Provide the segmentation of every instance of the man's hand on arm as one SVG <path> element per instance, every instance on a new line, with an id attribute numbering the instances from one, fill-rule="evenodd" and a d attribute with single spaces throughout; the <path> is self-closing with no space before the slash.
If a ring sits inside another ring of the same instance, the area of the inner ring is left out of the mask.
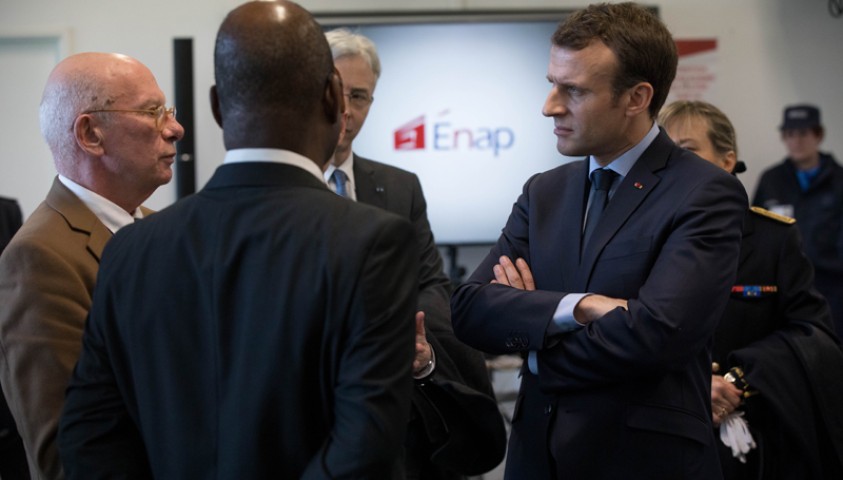
<path id="1" fill-rule="evenodd" d="M 598 319 L 618 307 L 628 310 L 627 300 L 615 298 L 594 294 L 589 294 L 581 299 L 574 308 L 574 317 L 577 322 L 584 325 Z"/>
<path id="2" fill-rule="evenodd" d="M 497 283 L 523 290 L 531 291 L 535 290 L 535 283 L 530 269 L 524 258 L 518 258 L 514 263 L 506 256 L 501 256 L 498 264 L 493 267 L 495 278 L 491 283 Z"/>
<path id="3" fill-rule="evenodd" d="M 501 256 L 498 264 L 493 267 L 495 278 L 491 283 L 496 283 L 527 291 L 535 290 L 535 282 L 528 264 L 522 257 L 513 262 L 506 256 Z M 620 307 L 627 309 L 627 300 L 592 294 L 588 294 L 579 301 L 574 309 L 574 317 L 577 322 L 584 325 L 596 320 L 615 308 Z"/>

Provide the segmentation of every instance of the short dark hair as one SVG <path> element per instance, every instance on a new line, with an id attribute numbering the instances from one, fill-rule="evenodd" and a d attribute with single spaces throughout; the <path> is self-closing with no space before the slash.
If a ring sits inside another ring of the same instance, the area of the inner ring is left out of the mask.
<path id="1" fill-rule="evenodd" d="M 305 115 L 321 100 L 334 66 L 329 47 L 320 26 L 310 17 L 301 23 L 282 30 L 275 21 L 255 22 L 250 29 L 243 28 L 235 22 L 224 22 L 216 39 L 214 58 L 216 87 L 219 94 L 221 110 L 231 112 L 241 112 L 246 109 L 268 110 L 282 108 L 292 115 Z M 237 14 L 237 9 L 229 15 Z M 299 14 L 310 16 L 306 12 Z"/>
<path id="2" fill-rule="evenodd" d="M 613 90 L 616 98 L 624 91 L 641 82 L 649 82 L 653 87 L 654 93 L 649 109 L 650 117 L 655 119 L 667 96 L 676 74 L 678 56 L 675 43 L 668 29 L 651 11 L 632 2 L 615 4 L 593 4 L 567 17 L 559 26 L 551 38 L 555 46 L 577 50 L 585 48 L 596 40 L 603 42 L 618 58 L 618 70 L 613 81 Z"/>

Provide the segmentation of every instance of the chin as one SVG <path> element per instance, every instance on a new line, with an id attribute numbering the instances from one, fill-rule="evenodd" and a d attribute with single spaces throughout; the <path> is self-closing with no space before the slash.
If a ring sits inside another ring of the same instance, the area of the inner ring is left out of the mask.
<path id="1" fill-rule="evenodd" d="M 171 181 L 173 177 L 173 173 L 171 169 L 166 170 L 168 171 L 162 173 L 159 177 L 159 186 L 167 184 Z"/>
<path id="2" fill-rule="evenodd" d="M 352 136 L 350 133 L 343 138 L 343 141 L 338 144 L 338 148 L 344 150 L 350 150 L 353 140 L 356 135 L 356 134 Z"/>
<path id="3" fill-rule="evenodd" d="M 557 151 L 562 155 L 572 157 L 584 156 L 585 154 L 578 153 L 579 149 L 569 143 L 561 142 L 557 142 Z"/>

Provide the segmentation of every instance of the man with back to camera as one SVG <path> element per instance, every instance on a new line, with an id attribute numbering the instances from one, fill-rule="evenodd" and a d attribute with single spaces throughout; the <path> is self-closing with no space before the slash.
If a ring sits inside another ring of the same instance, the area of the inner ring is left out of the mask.
<path id="1" fill-rule="evenodd" d="M 159 186 L 171 181 L 176 142 L 185 132 L 175 118 L 175 111 L 165 107 L 165 97 L 149 69 L 134 58 L 112 53 L 81 53 L 62 60 L 50 73 L 40 104 L 41 131 L 52 153 L 58 175 L 45 199 L 22 226 L 0 257 L 0 365 L 0 382 L 21 436 L 33 478 L 63 478 L 55 440 L 66 387 L 80 351 L 82 335 L 104 246 L 118 230 L 151 212 L 140 206 Z"/>
<path id="2" fill-rule="evenodd" d="M 400 452 L 410 408 L 413 318 L 416 301 L 418 256 L 409 222 L 385 211 L 339 198 L 324 184 L 322 169 L 336 147 L 344 107 L 341 82 L 321 28 L 307 11 L 292 2 L 248 2 L 229 12 L 218 32 L 214 56 L 216 85 L 211 90 L 211 109 L 222 128 L 227 152 L 223 163 L 200 192 L 119 233 L 106 249 L 81 354 L 68 391 L 59 434 L 61 456 L 69 478 L 401 478 Z"/>
<path id="3" fill-rule="evenodd" d="M 346 101 L 346 120 L 345 131 L 324 173 L 326 181 L 336 192 L 353 200 L 383 208 L 410 220 L 414 227 L 417 242 L 421 248 L 420 257 L 417 350 L 414 378 L 421 381 L 432 377 L 466 385 L 494 399 L 488 372 L 481 354 L 456 339 L 450 322 L 450 282 L 443 270 L 443 263 L 435 243 L 426 212 L 426 203 L 418 177 L 413 173 L 359 156 L 352 151 L 352 143 L 362 128 L 374 99 L 374 91 L 381 72 L 381 65 L 375 45 L 369 38 L 345 29 L 337 29 L 326 33 L 336 67 L 342 78 Z M 417 475 L 424 479 L 440 479 L 463 478 L 457 472 L 430 460 L 430 446 L 426 444 L 421 418 L 414 410 L 410 427 L 406 453 L 408 474 Z M 505 439 L 501 428 L 500 455 L 504 450 Z M 476 444 L 467 444 L 464 448 L 468 451 L 476 450 Z M 500 463 L 501 456 L 491 460 L 492 464 Z M 501 418 L 489 418 L 489 422 L 501 422 Z M 486 455 L 496 455 L 491 451 Z"/>
<path id="4" fill-rule="evenodd" d="M 505 475 L 509 479 L 713 479 L 721 477 L 711 422 L 710 389 L 712 335 L 725 306 L 736 272 L 740 228 L 747 202 L 743 187 L 734 177 L 673 144 L 654 122 L 676 72 L 677 54 L 671 34 L 652 13 L 632 3 L 592 5 L 567 17 L 553 35 L 547 78 L 552 86 L 542 112 L 553 119 L 560 154 L 588 157 L 529 178 L 496 245 L 466 283 L 457 288 L 451 301 L 456 335 L 478 349 L 495 353 L 523 353 L 526 357 L 513 421 Z"/>
<path id="5" fill-rule="evenodd" d="M 820 118 L 820 109 L 811 105 L 795 105 L 785 108 L 783 122 L 780 128 L 782 140 L 788 151 L 788 156 L 782 163 L 766 170 L 762 175 L 756 189 L 753 204 L 795 219 L 804 242 L 804 249 L 815 270 L 815 286 L 827 299 L 831 308 L 836 332 L 843 335 L 843 169 L 831 154 L 819 150 L 825 131 Z"/>

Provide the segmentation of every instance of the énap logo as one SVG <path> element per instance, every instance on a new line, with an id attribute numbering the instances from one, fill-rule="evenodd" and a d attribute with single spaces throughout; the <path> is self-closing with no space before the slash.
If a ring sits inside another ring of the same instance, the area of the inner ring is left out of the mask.
<path id="1" fill-rule="evenodd" d="M 492 150 L 496 158 L 501 150 L 507 150 L 513 146 L 515 138 L 514 130 L 507 127 L 481 127 L 477 128 L 465 127 L 454 127 L 450 121 L 439 121 L 432 124 L 431 149 L 438 151 L 449 151 L 462 149 L 475 150 Z M 394 131 L 394 149 L 402 151 L 413 150 L 422 150 L 426 148 L 427 127 L 424 114 L 403 125 Z M 439 116 L 447 115 L 449 111 L 447 110 L 439 114 Z"/>
<path id="2" fill-rule="evenodd" d="M 394 132 L 394 146 L 395 150 L 413 150 L 424 149 L 425 145 L 425 131 L 424 116 L 420 116 L 404 125 Z"/>

